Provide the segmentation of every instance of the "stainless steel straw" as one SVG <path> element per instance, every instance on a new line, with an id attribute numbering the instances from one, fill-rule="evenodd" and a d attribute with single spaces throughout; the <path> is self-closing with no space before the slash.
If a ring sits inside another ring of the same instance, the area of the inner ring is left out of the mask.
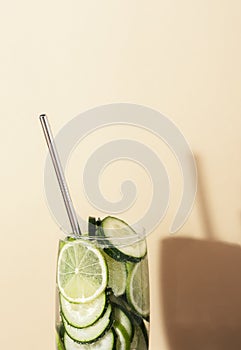
<path id="1" fill-rule="evenodd" d="M 67 185 L 62 166 L 59 157 L 55 144 L 54 140 L 48 120 L 47 115 L 43 114 L 39 116 L 39 117 L 43 130 L 44 134 L 49 150 L 52 161 L 58 181 L 65 205 L 69 219 L 73 232 L 76 236 L 80 236 L 81 234 L 77 218 L 70 195 Z"/>

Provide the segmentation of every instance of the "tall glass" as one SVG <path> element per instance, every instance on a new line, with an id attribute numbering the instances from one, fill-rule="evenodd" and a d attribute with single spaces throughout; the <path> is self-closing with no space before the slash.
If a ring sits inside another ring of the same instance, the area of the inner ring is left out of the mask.
<path id="1" fill-rule="evenodd" d="M 60 240 L 57 265 L 56 344 L 58 350 L 98 349 L 109 350 L 147 350 L 149 341 L 149 278 L 147 250 L 145 237 L 137 235 L 126 238 L 121 237 L 104 237 L 83 235 L 79 238 L 68 237 L 64 240 Z"/>

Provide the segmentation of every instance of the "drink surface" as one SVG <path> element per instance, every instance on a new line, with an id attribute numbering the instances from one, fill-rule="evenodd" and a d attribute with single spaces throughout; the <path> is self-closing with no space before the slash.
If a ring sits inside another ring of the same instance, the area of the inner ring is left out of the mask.
<path id="1" fill-rule="evenodd" d="M 86 350 L 90 349 L 97 350 L 148 350 L 149 322 L 149 281 L 147 251 L 145 238 L 140 238 L 127 224 L 120 220 L 112 217 L 106 217 L 101 223 L 94 236 L 85 235 L 80 238 L 66 238 L 66 240 L 60 241 L 57 268 L 57 291 L 58 301 L 56 323 L 56 344 L 58 350 Z"/>

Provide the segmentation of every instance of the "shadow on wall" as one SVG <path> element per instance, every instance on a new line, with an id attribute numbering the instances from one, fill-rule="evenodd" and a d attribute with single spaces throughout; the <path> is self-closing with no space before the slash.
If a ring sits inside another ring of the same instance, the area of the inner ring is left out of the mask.
<path id="1" fill-rule="evenodd" d="M 166 332 L 171 350 L 241 350 L 241 247 L 216 241 L 207 208 L 204 187 L 202 182 L 203 178 L 200 173 L 200 162 L 198 161 L 199 184 L 198 201 L 207 239 L 202 240 L 179 237 L 171 237 L 163 240 L 161 246 L 161 284 L 163 298 L 164 318 Z"/>
<path id="2" fill-rule="evenodd" d="M 185 238 L 170 238 L 163 241 L 161 254 L 162 258 L 162 279 L 164 314 L 164 320 L 171 350 L 241 350 L 241 248 L 238 246 L 205 240 L 196 240 Z"/>

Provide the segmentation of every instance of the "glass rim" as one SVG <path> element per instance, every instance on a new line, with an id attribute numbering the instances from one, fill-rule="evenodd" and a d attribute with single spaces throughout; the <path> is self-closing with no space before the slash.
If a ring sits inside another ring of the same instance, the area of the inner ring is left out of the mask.
<path id="1" fill-rule="evenodd" d="M 77 236 L 73 234 L 66 235 L 66 237 L 64 238 L 59 238 L 59 241 L 64 242 L 72 243 L 74 244 L 79 241 L 86 242 L 94 243 L 98 244 L 103 247 L 126 246 L 140 243 L 141 242 L 146 240 L 145 232 L 144 231 L 141 233 L 137 233 L 132 235 L 124 236 L 120 236 L 114 237 L 110 235 L 108 236 L 94 235 L 82 234 L 81 236 Z"/>

